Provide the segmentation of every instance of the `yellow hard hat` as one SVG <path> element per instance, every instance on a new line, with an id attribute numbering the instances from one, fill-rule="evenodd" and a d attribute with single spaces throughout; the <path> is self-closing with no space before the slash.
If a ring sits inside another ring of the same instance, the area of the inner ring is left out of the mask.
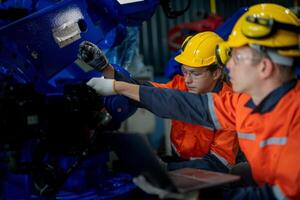
<path id="1" fill-rule="evenodd" d="M 230 48 L 235 47 L 240 47 L 246 45 L 257 45 L 272 49 L 276 51 L 280 55 L 293 57 L 300 56 L 300 38 L 299 34 L 300 30 L 300 21 L 294 13 L 288 9 L 279 5 L 268 3 L 264 4 L 258 4 L 250 7 L 248 11 L 241 16 L 234 27 L 225 46 Z"/>
<path id="2" fill-rule="evenodd" d="M 182 52 L 177 56 L 175 58 L 176 61 L 184 65 L 192 67 L 205 67 L 213 64 L 217 64 L 217 62 L 215 54 L 215 49 L 218 44 L 222 42 L 223 42 L 222 38 L 217 35 L 216 33 L 208 31 L 204 32 L 202 32 L 197 34 L 193 36 L 188 36 L 182 44 L 181 48 Z"/>

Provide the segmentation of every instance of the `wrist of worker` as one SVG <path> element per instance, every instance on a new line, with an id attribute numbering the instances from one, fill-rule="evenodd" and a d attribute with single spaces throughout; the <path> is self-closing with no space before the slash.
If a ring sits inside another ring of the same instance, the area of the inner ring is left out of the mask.
<path id="1" fill-rule="evenodd" d="M 121 81 L 118 81 L 114 80 L 113 84 L 113 88 L 115 93 L 118 94 L 126 96 L 131 99 L 136 101 L 140 101 L 139 94 L 139 90 L 140 86 L 138 85 L 133 84 Z"/>
<path id="2" fill-rule="evenodd" d="M 98 72 L 102 72 L 106 69 L 106 67 L 107 69 L 110 64 L 105 60 L 100 60 L 99 62 L 99 60 L 95 62 L 97 64 L 95 65 L 96 64 L 93 65 L 95 70 L 100 71 Z"/>
<path id="3" fill-rule="evenodd" d="M 112 65 L 110 64 L 102 70 L 102 74 L 105 78 L 114 79 L 115 79 L 115 71 Z"/>
<path id="4" fill-rule="evenodd" d="M 118 94 L 122 95 L 122 92 L 124 88 L 124 83 L 126 82 L 114 80 L 113 84 L 113 88 L 116 94 Z"/>

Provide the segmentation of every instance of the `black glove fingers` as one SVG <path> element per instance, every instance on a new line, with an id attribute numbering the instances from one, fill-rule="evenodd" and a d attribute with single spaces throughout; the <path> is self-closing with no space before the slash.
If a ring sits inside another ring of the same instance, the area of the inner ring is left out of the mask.
<path id="1" fill-rule="evenodd" d="M 83 50 L 82 52 L 81 50 L 80 57 L 83 61 L 88 62 L 92 61 L 94 58 L 93 53 L 92 53 L 89 51 Z"/>
<path id="2" fill-rule="evenodd" d="M 83 60 L 85 61 L 87 58 L 88 57 L 90 57 L 90 55 L 88 55 L 92 53 L 89 53 L 86 47 L 87 46 L 83 46 L 83 45 L 79 47 L 78 57 Z"/>
<path id="3" fill-rule="evenodd" d="M 89 49 L 87 50 L 95 52 L 99 49 L 98 46 L 92 43 L 87 41 L 84 46 L 84 48 Z"/>
<path id="4" fill-rule="evenodd" d="M 86 60 L 86 54 L 85 50 L 81 47 L 79 47 L 79 50 L 77 56 L 79 59 Z"/>
<path id="5" fill-rule="evenodd" d="M 88 42 L 89 41 L 84 41 L 80 43 L 79 48 L 80 49 L 84 49 Z"/>
<path id="6" fill-rule="evenodd" d="M 84 41 L 80 44 L 83 46 L 94 46 L 94 44 L 88 41 Z"/>
<path id="7" fill-rule="evenodd" d="M 89 54 L 94 54 L 98 52 L 100 50 L 96 47 L 87 45 L 85 47 L 85 51 L 91 53 Z"/>
<path id="8" fill-rule="evenodd" d="M 79 45 L 79 50 L 88 50 L 92 47 L 96 48 L 98 47 L 93 44 L 87 41 L 85 41 L 83 42 Z"/>
<path id="9" fill-rule="evenodd" d="M 96 45 L 88 41 L 83 41 L 79 46 L 78 57 L 95 69 L 99 71 L 101 71 L 107 67 L 109 63 L 105 55 L 101 49 Z"/>

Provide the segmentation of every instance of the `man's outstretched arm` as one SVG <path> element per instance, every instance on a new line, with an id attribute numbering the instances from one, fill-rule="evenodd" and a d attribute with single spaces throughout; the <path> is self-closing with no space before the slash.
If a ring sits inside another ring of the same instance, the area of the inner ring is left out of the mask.
<path id="1" fill-rule="evenodd" d="M 121 94 L 141 103 L 145 108 L 157 115 L 164 118 L 168 118 L 175 119 L 197 124 L 200 124 L 211 129 L 220 128 L 218 124 L 219 123 L 215 123 L 215 117 L 214 113 L 211 113 L 211 109 L 213 109 L 212 102 L 212 98 L 211 93 L 204 95 L 199 95 L 186 92 L 182 92 L 177 90 L 165 89 L 137 85 L 110 79 L 96 78 L 92 78 L 87 84 L 96 90 L 100 94 L 106 96 L 108 95 Z"/>

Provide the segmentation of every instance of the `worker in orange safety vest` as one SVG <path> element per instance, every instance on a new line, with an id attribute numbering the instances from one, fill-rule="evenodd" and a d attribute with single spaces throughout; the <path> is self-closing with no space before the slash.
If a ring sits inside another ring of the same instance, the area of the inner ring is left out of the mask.
<path id="1" fill-rule="evenodd" d="M 227 66 L 234 93 L 228 92 L 222 94 L 212 93 L 197 95 L 179 91 L 135 85 L 119 81 L 106 79 L 102 80 L 92 79 L 86 84 L 96 89 L 97 93 L 104 95 L 121 94 L 140 102 L 143 106 L 159 116 L 205 125 L 211 128 L 230 130 L 237 130 L 240 146 L 250 165 L 255 181 L 257 185 L 224 191 L 221 195 L 225 199 L 300 199 L 300 156 L 297 150 L 300 144 L 300 82 L 296 78 L 295 67 L 299 65 L 300 49 L 300 21 L 294 13 L 287 8 L 274 4 L 259 4 L 250 7 L 248 11 L 243 14 L 236 23 L 228 40 L 217 48 L 218 59 Z"/>
<path id="2" fill-rule="evenodd" d="M 106 77 L 112 77 L 118 80 L 144 85 L 161 88 L 168 88 L 185 91 L 188 91 L 192 93 L 199 94 L 210 92 L 219 93 L 223 93 L 227 91 L 231 91 L 231 86 L 224 77 L 223 67 L 217 64 L 215 49 L 218 44 L 223 41 L 215 32 L 206 31 L 186 38 L 182 45 L 181 53 L 175 57 L 176 61 L 182 64 L 182 75 L 177 75 L 170 81 L 164 84 L 147 81 L 140 81 L 130 78 L 124 77 L 110 65 L 104 64 L 107 66 L 102 70 L 102 74 Z M 173 170 L 186 167 L 198 168 L 222 172 L 228 172 L 236 162 L 236 158 L 238 147 L 237 137 L 235 131 L 209 129 L 206 127 L 172 119 L 171 134 L 171 141 L 172 149 L 179 158 L 179 162 L 168 162 L 167 166 L 169 170 Z M 99 52 L 98 47 L 90 42 L 83 42 L 80 46 L 79 57 L 91 65 L 96 64 L 95 60 L 99 59 L 100 55 L 93 52 Z M 105 56 L 102 52 L 100 56 Z"/>

